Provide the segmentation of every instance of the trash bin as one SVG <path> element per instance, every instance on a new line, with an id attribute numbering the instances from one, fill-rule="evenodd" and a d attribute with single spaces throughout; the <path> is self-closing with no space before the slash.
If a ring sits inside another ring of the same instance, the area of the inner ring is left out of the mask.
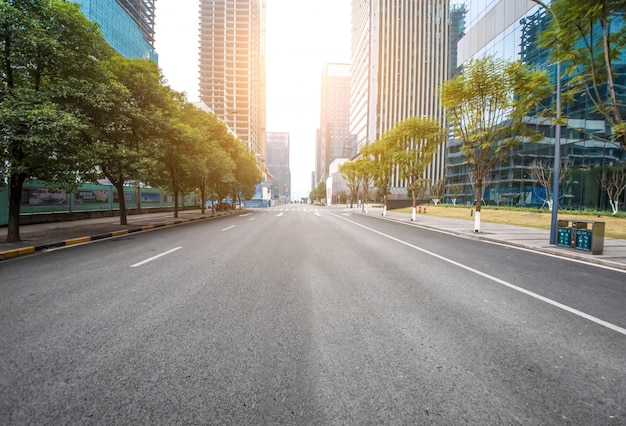
<path id="1" fill-rule="evenodd" d="M 605 222 L 577 220 L 558 220 L 557 233 L 557 245 L 563 247 L 568 247 L 583 251 L 587 251 L 594 255 L 598 255 L 603 253 L 605 226 Z"/>

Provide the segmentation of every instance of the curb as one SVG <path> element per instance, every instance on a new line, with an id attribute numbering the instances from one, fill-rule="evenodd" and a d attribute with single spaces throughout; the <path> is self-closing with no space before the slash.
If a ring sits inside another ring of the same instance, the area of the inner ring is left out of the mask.
<path id="1" fill-rule="evenodd" d="M 561 249 L 555 248 L 544 248 L 531 246 L 509 241 L 497 239 L 482 235 L 480 233 L 476 234 L 466 233 L 449 230 L 443 230 L 435 226 L 407 221 L 401 219 L 388 216 L 383 216 L 373 215 L 370 217 L 376 217 L 385 220 L 389 220 L 437 231 L 444 232 L 461 237 L 494 243 L 503 245 L 532 251 L 573 260 L 581 261 L 606 267 L 623 271 L 626 271 L 626 265 L 619 263 L 606 260 L 596 257 L 578 256 L 577 252 L 566 248 Z"/>
<path id="2" fill-rule="evenodd" d="M 98 234 L 90 236 L 79 237 L 35 246 L 31 246 L 8 250 L 4 251 L 0 251 L 0 261 L 11 259 L 54 248 L 64 247 L 74 245 L 115 237 L 128 234 L 140 232 L 198 221 L 212 219 L 224 216 L 225 215 L 218 215 L 216 216 L 211 216 L 183 219 L 177 219 L 158 224 L 146 225 L 140 227 L 114 231 L 108 233 Z"/>

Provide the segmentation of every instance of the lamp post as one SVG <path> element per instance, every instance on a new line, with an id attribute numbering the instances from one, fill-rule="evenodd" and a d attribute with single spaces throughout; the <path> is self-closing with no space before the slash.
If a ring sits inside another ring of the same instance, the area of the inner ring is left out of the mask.
<path id="1" fill-rule="evenodd" d="M 555 144 L 553 173 L 552 196 L 553 198 L 551 216 L 550 235 L 550 245 L 557 245 L 557 237 L 559 188 L 561 157 L 561 126 L 560 122 L 561 116 L 561 63 L 557 60 L 556 67 L 556 81 L 557 85 L 556 90 L 555 139 Z M 558 25 L 557 18 L 548 6 L 542 0 L 531 0 L 535 3 L 541 6 L 551 17 Z"/>

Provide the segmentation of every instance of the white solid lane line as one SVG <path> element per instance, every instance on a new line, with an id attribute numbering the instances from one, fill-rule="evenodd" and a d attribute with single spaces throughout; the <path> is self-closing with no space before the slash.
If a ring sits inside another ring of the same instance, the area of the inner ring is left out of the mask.
<path id="1" fill-rule="evenodd" d="M 626 336 L 626 329 L 563 304 L 543 296 L 520 287 L 508 282 L 458 262 L 422 248 L 369 227 L 340 216 L 335 217 L 344 220 L 367 230 L 421 252 L 461 268 L 499 284 L 568 312 L 607 328 Z"/>
<path id="2" fill-rule="evenodd" d="M 221 231 L 226 231 L 231 229 L 235 227 L 235 225 L 233 225 L 222 229 Z"/>
<path id="3" fill-rule="evenodd" d="M 177 247 L 175 248 L 170 250 L 142 261 L 132 265 L 129 266 L 131 267 L 137 267 L 147 263 L 151 261 L 171 253 L 182 248 L 183 247 Z"/>

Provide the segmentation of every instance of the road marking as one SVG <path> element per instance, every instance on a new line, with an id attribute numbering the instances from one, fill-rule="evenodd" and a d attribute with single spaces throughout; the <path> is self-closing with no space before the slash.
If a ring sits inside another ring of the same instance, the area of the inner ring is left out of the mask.
<path id="1" fill-rule="evenodd" d="M 149 262 L 156 259 L 171 253 L 182 248 L 183 247 L 177 247 L 175 248 L 145 260 L 129 266 L 132 267 L 130 268 L 140 266 Z"/>
<path id="2" fill-rule="evenodd" d="M 314 212 L 314 215 L 319 216 L 321 215 L 317 212 Z"/>
<path id="3" fill-rule="evenodd" d="M 445 257 L 417 246 L 356 222 L 340 216 L 334 216 L 389 239 L 414 249 L 448 263 L 488 279 L 494 282 L 529 296 L 588 320 L 626 336 L 626 329 L 563 304 L 520 287 L 498 278 Z"/>
<path id="4" fill-rule="evenodd" d="M 236 227 L 234 226 L 236 225 L 233 225 L 222 229 L 221 231 L 225 231 L 229 230 Z"/>
<path id="5" fill-rule="evenodd" d="M 255 220 L 255 217 L 253 217 L 248 220 L 250 221 Z"/>
<path id="6" fill-rule="evenodd" d="M 248 213 L 239 215 L 241 217 L 245 217 L 250 215 L 253 213 Z"/>
<path id="7" fill-rule="evenodd" d="M 280 213 L 275 216 L 279 217 L 283 215 L 282 211 L 281 213 Z"/>

